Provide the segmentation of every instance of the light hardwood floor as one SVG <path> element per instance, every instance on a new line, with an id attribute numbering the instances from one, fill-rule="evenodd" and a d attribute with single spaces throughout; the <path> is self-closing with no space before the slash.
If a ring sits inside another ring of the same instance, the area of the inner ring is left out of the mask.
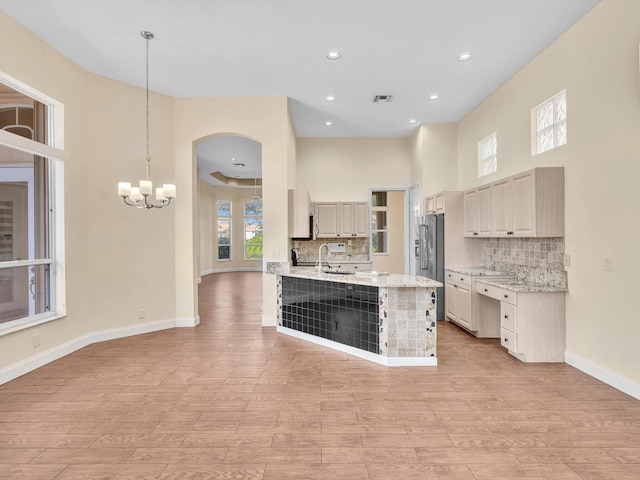
<path id="1" fill-rule="evenodd" d="M 509 356 L 496 340 L 477 340 L 451 324 L 438 324 L 438 367 L 388 368 L 276 333 L 273 328 L 261 328 L 261 273 L 209 274 L 199 288 L 201 325 L 194 329 L 175 329 L 92 345 L 0 387 L 0 479 L 316 479 L 381 480 L 398 479 L 497 480 L 508 479 L 601 480 L 640 479 L 640 402 L 564 364 L 523 364 Z"/>

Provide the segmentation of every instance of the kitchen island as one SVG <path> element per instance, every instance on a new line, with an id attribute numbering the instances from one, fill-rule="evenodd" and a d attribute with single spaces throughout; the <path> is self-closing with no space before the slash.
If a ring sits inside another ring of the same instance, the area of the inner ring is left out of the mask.
<path id="1" fill-rule="evenodd" d="M 279 332 L 300 338 L 382 364 L 392 366 L 424 365 L 437 366 L 436 349 L 436 289 L 442 283 L 423 277 L 372 272 L 340 273 L 319 272 L 314 268 L 294 267 L 278 273 L 277 290 L 278 294 L 277 311 Z"/>

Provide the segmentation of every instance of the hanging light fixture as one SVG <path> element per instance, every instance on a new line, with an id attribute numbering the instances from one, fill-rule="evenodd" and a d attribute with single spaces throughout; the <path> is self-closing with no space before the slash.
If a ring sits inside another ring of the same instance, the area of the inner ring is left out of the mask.
<path id="1" fill-rule="evenodd" d="M 252 198 L 252 200 L 261 200 L 261 198 L 257 193 L 257 178 L 254 177 L 254 194 Z"/>
<path id="2" fill-rule="evenodd" d="M 160 188 L 156 188 L 155 193 L 156 203 L 149 198 L 153 192 L 153 186 L 150 179 L 151 167 L 151 158 L 149 152 L 149 40 L 153 39 L 154 35 L 150 32 L 142 30 L 141 35 L 146 41 L 146 180 L 140 180 L 138 187 L 132 187 L 130 182 L 118 182 L 118 195 L 123 198 L 124 203 L 129 206 L 148 209 L 155 208 L 162 208 L 169 205 L 172 199 L 176 197 L 176 186 L 173 184 L 165 184 Z"/>

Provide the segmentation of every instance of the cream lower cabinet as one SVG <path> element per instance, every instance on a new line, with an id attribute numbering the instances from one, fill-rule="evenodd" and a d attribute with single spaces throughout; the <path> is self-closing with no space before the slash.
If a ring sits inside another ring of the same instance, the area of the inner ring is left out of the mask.
<path id="1" fill-rule="evenodd" d="M 510 354 L 524 362 L 563 362 L 565 349 L 565 292 L 516 292 L 499 288 L 479 282 L 480 292 L 491 298 L 487 300 L 499 305 L 500 317 L 500 344 L 507 349 Z M 486 287 L 488 292 L 482 293 Z"/>
<path id="2" fill-rule="evenodd" d="M 471 288 L 469 284 L 470 280 L 469 277 L 457 274 L 455 280 L 445 280 L 445 315 L 452 321 L 467 329 L 471 329 L 470 317 L 471 309 Z"/>
<path id="3" fill-rule="evenodd" d="M 450 270 L 445 270 L 445 314 L 448 319 L 467 330 L 476 337 L 483 338 L 496 338 L 500 337 L 499 306 L 495 302 L 489 301 L 479 294 L 477 283 L 486 276 L 480 275 L 461 274 Z M 513 278 L 505 274 L 504 276 L 492 276 L 492 278 Z"/>

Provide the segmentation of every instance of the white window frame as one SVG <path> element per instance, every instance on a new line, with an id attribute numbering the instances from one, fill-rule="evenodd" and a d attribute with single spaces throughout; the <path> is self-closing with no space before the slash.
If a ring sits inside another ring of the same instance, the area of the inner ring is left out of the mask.
<path id="1" fill-rule="evenodd" d="M 478 178 L 497 172 L 497 165 L 498 161 L 497 154 L 498 147 L 497 136 L 497 132 L 494 132 L 478 142 Z M 495 147 L 495 151 L 491 150 L 485 156 L 485 145 L 490 142 L 494 142 Z M 484 165 L 491 160 L 495 160 L 493 164 L 495 168 L 485 172 Z"/>
<path id="2" fill-rule="evenodd" d="M 216 213 L 217 217 L 216 224 L 216 232 L 218 231 L 217 228 L 219 224 L 220 219 L 227 219 L 229 222 L 229 259 L 221 259 L 219 255 L 219 237 L 216 233 L 217 249 L 216 254 L 217 261 L 222 262 L 228 262 L 232 260 L 233 236 L 233 202 L 230 200 L 225 200 L 221 199 L 216 201 Z M 219 215 L 219 210 L 218 203 L 221 202 L 229 202 L 229 215 Z"/>
<path id="3" fill-rule="evenodd" d="M 387 204 L 383 206 L 373 206 L 371 199 L 373 195 L 379 192 L 388 194 L 388 190 L 372 190 L 370 195 L 371 211 L 371 240 L 370 251 L 372 256 L 390 256 L 390 242 L 389 235 L 391 234 L 388 228 L 389 222 L 389 214 L 388 195 L 387 198 Z M 373 252 L 373 235 L 374 231 L 377 235 L 386 233 L 384 237 L 386 241 L 384 245 L 385 249 L 386 250 Z M 386 229 L 378 228 L 374 229 L 373 218 L 376 212 L 385 212 L 386 224 Z"/>
<path id="4" fill-rule="evenodd" d="M 567 111 L 567 104 L 566 89 L 563 90 L 536 106 L 531 111 L 531 146 L 532 156 L 544 153 L 566 144 L 568 140 L 567 123 L 568 114 Z M 542 130 L 538 131 L 538 113 L 541 108 L 550 104 L 551 104 L 553 111 L 553 121 L 551 125 Z M 541 133 L 550 130 L 553 132 L 553 146 L 545 150 L 539 150 L 539 137 Z M 556 122 L 555 100 L 564 95 L 565 109 L 565 119 Z M 565 125 L 565 143 L 558 143 L 555 133 L 557 125 L 558 126 L 562 124 Z"/>
<path id="5" fill-rule="evenodd" d="M 0 129 L 0 144 L 18 150 L 50 159 L 48 176 L 50 188 L 49 207 L 50 258 L 0 262 L 0 268 L 28 267 L 38 265 L 50 265 L 50 311 L 27 317 L 0 323 L 0 336 L 2 336 L 61 318 L 66 316 L 64 225 L 64 161 L 68 158 L 64 148 L 64 104 L 0 71 L 0 83 L 5 85 L 47 106 L 49 144 L 44 144 L 4 131 Z"/>

